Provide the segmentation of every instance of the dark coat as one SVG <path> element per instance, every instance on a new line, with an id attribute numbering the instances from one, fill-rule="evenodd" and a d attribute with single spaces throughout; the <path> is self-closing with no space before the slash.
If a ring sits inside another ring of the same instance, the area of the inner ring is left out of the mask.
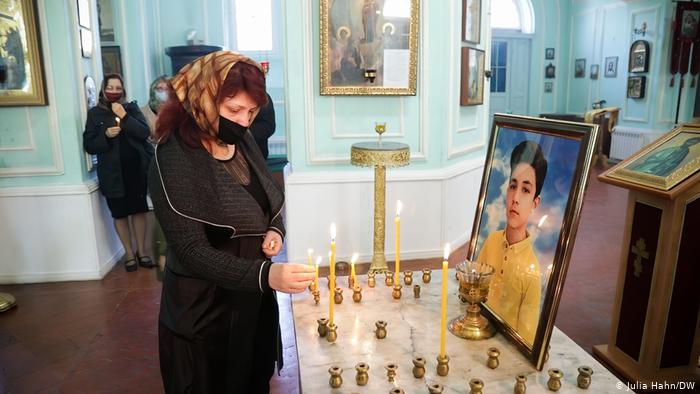
<path id="1" fill-rule="evenodd" d="M 268 140 L 274 133 L 276 128 L 275 112 L 273 102 L 269 94 L 267 94 L 268 103 L 262 107 L 249 128 L 264 158 L 267 159 L 269 155 Z"/>
<path id="2" fill-rule="evenodd" d="M 87 153 L 97 155 L 97 173 L 101 192 L 108 198 L 124 197 L 125 193 L 120 154 L 119 139 L 124 137 L 131 146 L 135 148 L 139 155 L 140 175 L 146 177 L 154 151 L 152 146 L 148 141 L 150 130 L 144 117 L 135 101 L 123 104 L 127 114 L 121 121 L 121 134 L 114 138 L 108 138 L 105 133 L 106 129 L 116 125 L 115 115 L 111 110 L 98 105 L 89 110 L 83 136 L 83 146 Z"/>

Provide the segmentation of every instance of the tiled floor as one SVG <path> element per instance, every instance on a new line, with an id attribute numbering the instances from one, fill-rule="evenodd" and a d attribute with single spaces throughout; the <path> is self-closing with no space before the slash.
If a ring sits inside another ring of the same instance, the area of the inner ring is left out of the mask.
<path id="1" fill-rule="evenodd" d="M 158 364 L 156 325 L 160 294 L 160 285 L 153 270 L 140 269 L 135 273 L 127 274 L 119 264 L 101 281 L 26 285 L 0 286 L 0 292 L 10 292 L 17 298 L 19 306 L 0 315 L 0 393 L 111 393 L 162 393 Z M 556 321 L 558 327 L 589 352 L 594 344 L 606 343 L 609 332 L 627 193 L 621 189 L 602 184 L 593 176 L 587 193 L 575 246 Z M 286 365 L 281 376 L 273 378 L 272 393 L 298 393 L 298 374 L 288 298 L 281 296 Z M 416 270 L 424 266 L 437 267 L 440 258 L 403 263 L 405 268 Z M 467 254 L 464 247 L 454 252 L 450 260 L 454 264 Z"/>

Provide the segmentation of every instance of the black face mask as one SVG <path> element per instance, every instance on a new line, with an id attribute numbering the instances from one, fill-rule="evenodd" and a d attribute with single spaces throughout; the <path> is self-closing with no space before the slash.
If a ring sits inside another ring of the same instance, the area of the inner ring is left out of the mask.
<path id="1" fill-rule="evenodd" d="M 220 115 L 219 120 L 219 132 L 218 137 L 224 142 L 228 144 L 236 144 L 240 141 L 247 130 L 247 128 Z"/>

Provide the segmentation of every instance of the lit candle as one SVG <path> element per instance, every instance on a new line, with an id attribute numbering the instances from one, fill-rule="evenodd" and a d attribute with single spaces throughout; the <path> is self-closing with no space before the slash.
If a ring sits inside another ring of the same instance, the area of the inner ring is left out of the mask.
<path id="1" fill-rule="evenodd" d="M 394 283 L 399 285 L 400 271 L 400 213 L 402 208 L 402 204 L 400 200 L 397 200 L 396 211 L 395 223 L 396 233 L 395 244 L 396 248 L 395 271 L 395 279 Z"/>
<path id="2" fill-rule="evenodd" d="M 312 268 L 313 266 L 313 261 L 312 259 L 313 249 L 309 248 L 308 250 L 307 248 L 308 263 Z"/>
<path id="3" fill-rule="evenodd" d="M 355 283 L 355 264 L 357 261 L 359 256 L 358 253 L 354 253 L 351 258 L 351 278 L 353 283 Z"/>
<path id="4" fill-rule="evenodd" d="M 316 260 L 315 271 L 314 286 L 315 290 L 318 290 L 319 289 L 318 285 L 319 265 L 322 259 L 321 256 L 318 256 Z"/>
<path id="5" fill-rule="evenodd" d="M 335 242 L 336 234 L 336 227 L 335 223 L 332 223 L 330 228 L 331 242 L 331 252 L 329 264 L 329 268 L 330 272 L 329 277 L 330 284 L 329 295 L 329 325 L 334 325 L 334 304 L 333 295 L 336 287 L 335 282 L 335 264 L 336 246 Z"/>
<path id="6" fill-rule="evenodd" d="M 121 119 L 119 117 L 115 117 L 116 126 L 119 127 L 120 125 L 120 123 Z"/>
<path id="7" fill-rule="evenodd" d="M 444 248 L 444 259 L 442 265 L 442 280 L 441 303 L 441 326 L 440 331 L 440 357 L 445 357 L 446 353 L 446 320 L 447 298 L 448 265 L 448 259 L 450 252 L 450 246 L 448 242 Z"/>

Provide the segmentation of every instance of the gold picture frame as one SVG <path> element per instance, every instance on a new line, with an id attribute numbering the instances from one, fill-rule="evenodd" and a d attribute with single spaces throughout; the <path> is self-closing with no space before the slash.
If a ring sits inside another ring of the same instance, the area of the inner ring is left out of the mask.
<path id="1" fill-rule="evenodd" d="M 664 191 L 670 190 L 700 170 L 700 125 L 688 124 L 677 127 L 609 170 L 605 176 L 630 182 L 653 189 Z"/>
<path id="2" fill-rule="evenodd" d="M 419 0 L 398 0 L 391 2 L 384 0 L 320 0 L 320 95 L 416 95 L 419 12 Z"/>
<path id="3" fill-rule="evenodd" d="M 479 105 L 483 104 L 484 90 L 485 51 L 469 47 L 462 47 L 461 52 L 461 75 L 460 102 L 460 106 Z"/>
<path id="4" fill-rule="evenodd" d="M 47 105 L 45 81 L 38 26 L 37 9 L 36 1 L 28 0 L 10 0 L 0 3 L 0 73 L 2 81 L 0 83 L 0 106 L 20 106 Z"/>
<path id="5" fill-rule="evenodd" d="M 537 370 L 542 370 L 552 332 L 577 229 L 598 131 L 598 125 L 512 115 L 495 114 L 493 121 L 479 197 L 467 257 L 471 261 L 492 265 L 495 269 L 490 281 L 488 298 L 482 305 L 482 314 L 527 357 Z M 519 286 L 509 286 L 516 280 Z"/>

